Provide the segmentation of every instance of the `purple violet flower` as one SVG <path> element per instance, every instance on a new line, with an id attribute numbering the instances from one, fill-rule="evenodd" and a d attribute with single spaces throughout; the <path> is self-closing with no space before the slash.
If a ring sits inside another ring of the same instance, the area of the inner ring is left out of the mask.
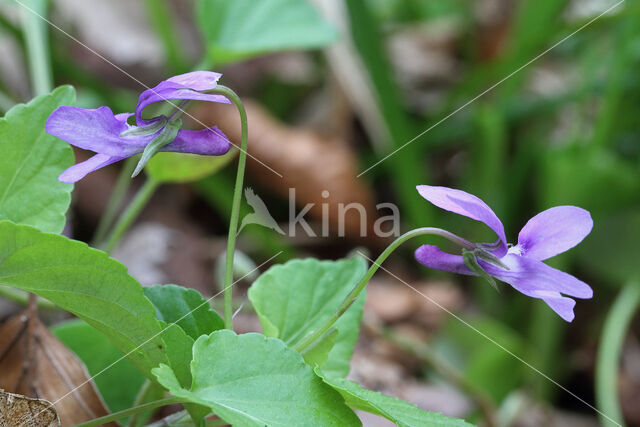
<path id="1" fill-rule="evenodd" d="M 85 177 L 87 174 L 110 164 L 143 152 L 153 142 L 158 144 L 159 149 L 151 151 L 179 152 L 206 155 L 223 155 L 230 149 L 230 141 L 216 126 L 200 130 L 191 130 L 181 129 L 177 117 L 188 100 L 195 100 L 213 102 L 230 103 L 223 95 L 202 93 L 216 87 L 221 74 L 207 71 L 196 71 L 172 77 L 162 82 L 152 89 L 145 90 L 139 98 L 135 113 L 114 114 L 110 108 L 105 106 L 95 109 L 88 109 L 70 106 L 61 106 L 50 115 L 45 126 L 46 132 L 68 142 L 76 147 L 95 152 L 94 156 L 69 168 L 58 177 L 61 182 L 73 183 Z M 150 104 L 168 100 L 181 100 L 180 109 L 176 109 L 169 117 L 162 115 L 147 119 L 142 118 L 143 110 Z M 137 126 L 130 125 L 127 121 L 134 114 Z"/>
<path id="2" fill-rule="evenodd" d="M 519 233 L 517 245 L 511 247 L 507 244 L 503 225 L 493 211 L 480 199 L 463 191 L 444 187 L 420 185 L 417 190 L 426 200 L 441 208 L 482 222 L 491 228 L 498 236 L 498 240 L 494 243 L 473 244 L 471 250 L 462 250 L 467 254 L 473 254 L 472 264 L 479 268 L 470 269 L 469 262 L 465 262 L 465 256 L 446 253 L 432 245 L 423 245 L 415 251 L 415 257 L 421 264 L 434 269 L 470 275 L 482 275 L 487 274 L 510 285 L 518 291 L 530 297 L 541 299 L 566 321 L 573 321 L 575 301 L 567 296 L 578 298 L 591 298 L 594 292 L 587 284 L 568 274 L 548 266 L 542 261 L 572 248 L 584 239 L 591 231 L 593 222 L 588 211 L 574 206 L 557 206 L 544 211 L 531 218 Z"/>

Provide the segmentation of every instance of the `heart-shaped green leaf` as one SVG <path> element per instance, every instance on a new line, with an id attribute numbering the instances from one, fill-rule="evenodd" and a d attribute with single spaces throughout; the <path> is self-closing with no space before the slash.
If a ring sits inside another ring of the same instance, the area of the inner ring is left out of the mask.
<path id="1" fill-rule="evenodd" d="M 228 330 L 221 330 L 200 338 L 194 343 L 191 367 L 193 383 L 190 389 L 181 388 L 172 369 L 164 364 L 153 370 L 159 382 L 174 395 L 194 403 L 206 406 L 228 423 L 239 426 L 292 425 L 303 423 L 310 426 L 359 426 L 360 422 L 353 412 L 345 405 L 341 396 L 319 378 L 297 352 L 287 348 L 282 341 L 255 333 L 238 335 Z"/>
<path id="2" fill-rule="evenodd" d="M 4 118 L 0 118 L 0 180 L 0 220 L 4 219 L 37 227 L 42 231 L 60 233 L 65 225 L 65 213 L 69 207 L 72 185 L 58 182 L 58 177 L 62 172 L 73 164 L 73 153 L 70 145 L 45 132 L 45 124 L 48 117 L 57 107 L 75 103 L 75 90 L 69 86 L 63 86 L 56 89 L 50 94 L 39 96 L 27 104 L 19 104 L 10 109 Z"/>
<path id="3" fill-rule="evenodd" d="M 199 0 L 197 4 L 197 15 L 199 26 L 206 39 L 211 59 L 217 64 L 246 59 L 260 54 L 279 51 L 322 47 L 336 40 L 337 32 L 322 17 L 307 0 L 272 0 L 268 1 L 242 0 Z"/>
<path id="4" fill-rule="evenodd" d="M 294 346 L 333 315 L 350 292 L 366 272 L 366 263 L 361 257 L 337 261 L 320 261 L 315 259 L 295 260 L 271 268 L 259 277 L 249 290 L 249 297 L 255 308 L 263 328 L 265 335 L 281 338 L 288 346 Z M 349 363 L 358 334 L 364 299 L 363 293 L 334 325 L 338 331 L 333 348 L 330 350 L 323 370 L 329 374 L 346 376 L 349 370 Z"/>
<path id="5" fill-rule="evenodd" d="M 126 354 L 141 371 L 152 378 L 149 370 L 161 363 L 167 363 L 160 325 L 155 316 L 155 308 L 143 294 L 142 288 L 136 280 L 128 274 L 124 266 L 101 251 L 90 248 L 85 244 L 56 234 L 44 233 L 30 226 L 18 225 L 8 221 L 0 221 L 0 285 L 10 286 L 38 294 L 81 318 L 108 337 L 120 351 Z"/>

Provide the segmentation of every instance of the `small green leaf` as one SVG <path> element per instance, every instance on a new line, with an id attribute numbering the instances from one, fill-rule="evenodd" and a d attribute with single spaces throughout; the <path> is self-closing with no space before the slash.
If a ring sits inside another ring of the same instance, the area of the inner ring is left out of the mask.
<path id="1" fill-rule="evenodd" d="M 161 363 L 167 363 L 159 322 L 155 317 L 155 309 L 148 299 L 144 297 L 142 288 L 121 263 L 108 257 L 104 252 L 90 248 L 85 244 L 56 234 L 44 233 L 30 226 L 18 225 L 8 221 L 0 221 L 0 285 L 11 286 L 37 294 L 81 318 L 108 337 L 120 351 L 126 354 L 141 371 L 152 378 L 149 370 Z"/>
<path id="2" fill-rule="evenodd" d="M 304 351 L 302 353 L 303 358 L 307 364 L 313 367 L 323 367 L 328 359 L 329 353 L 334 346 L 338 331 L 336 328 L 332 328 L 319 340 Z"/>
<path id="3" fill-rule="evenodd" d="M 361 258 L 336 261 L 322 261 L 311 259 L 295 260 L 271 268 L 259 277 L 249 290 L 249 298 L 255 307 L 265 335 L 281 338 L 288 346 L 294 346 L 333 315 L 350 292 L 366 272 L 366 262 Z M 325 368 L 328 372 L 345 377 L 349 370 L 349 363 L 357 337 L 365 297 L 363 293 L 359 298 L 335 324 L 338 334 L 335 339 L 335 346 L 329 353 Z"/>
<path id="4" fill-rule="evenodd" d="M 101 333 L 80 319 L 74 319 L 54 326 L 51 331 L 84 362 L 90 375 L 93 376 L 99 373 L 93 380 L 110 410 L 114 412 L 130 408 L 134 403 L 137 393 L 144 382 L 145 378 L 128 359 L 122 359 L 123 354 Z"/>
<path id="5" fill-rule="evenodd" d="M 181 385 L 185 387 L 189 387 L 192 381 L 191 374 L 189 370 L 189 364 L 192 358 L 191 351 L 194 341 L 191 337 L 186 334 L 182 328 L 175 324 L 170 324 L 160 321 L 160 324 L 163 330 L 162 336 L 165 344 L 165 350 L 169 364 L 176 375 Z"/>
<path id="6" fill-rule="evenodd" d="M 160 134 L 147 144 L 140 158 L 132 175 L 132 178 L 137 176 L 142 170 L 153 156 L 163 147 L 172 142 L 176 137 L 180 129 L 182 123 L 179 119 L 177 122 L 169 122 L 160 133 Z"/>
<path id="7" fill-rule="evenodd" d="M 233 149 L 221 156 L 203 156 L 191 154 L 161 152 L 156 154 L 147 164 L 145 171 L 152 178 L 159 182 L 166 183 L 182 183 L 196 181 L 206 177 L 216 172 L 226 166 L 237 154 L 237 150 Z"/>
<path id="8" fill-rule="evenodd" d="M 254 333 L 238 335 L 229 330 L 221 330 L 200 338 L 194 343 L 191 367 L 193 383 L 190 389 L 181 388 L 172 369 L 164 364 L 153 370 L 159 382 L 175 396 L 206 406 L 228 423 L 239 426 L 294 425 L 302 420 L 308 426 L 359 426 L 360 422 L 353 412 L 344 404 L 341 396 L 316 376 L 298 353 L 287 348 L 282 341 Z"/>
<path id="9" fill-rule="evenodd" d="M 189 368 L 192 358 L 192 349 L 194 341 L 184 330 L 175 324 L 168 325 L 167 323 L 160 321 L 163 331 L 162 336 L 166 346 L 166 352 L 170 367 L 182 388 L 187 388 L 191 386 L 192 382 L 192 376 Z M 194 420 L 198 420 L 206 416 L 210 411 L 208 407 L 191 403 L 187 403 L 183 405 Z"/>
<path id="10" fill-rule="evenodd" d="M 144 294 L 153 304 L 156 308 L 156 315 L 158 319 L 168 323 L 177 323 L 189 336 L 195 340 L 202 335 L 207 335 L 212 332 L 224 328 L 224 322 L 217 312 L 211 309 L 209 302 L 203 298 L 201 294 L 193 289 L 189 289 L 175 285 L 156 285 L 156 286 L 144 288 Z"/>
<path id="11" fill-rule="evenodd" d="M 318 369 L 314 371 L 329 385 L 340 393 L 349 407 L 368 412 L 387 418 L 401 427 L 430 426 L 455 427 L 471 427 L 472 425 L 460 419 L 450 418 L 438 413 L 428 412 L 420 409 L 414 405 L 396 398 L 384 395 L 380 393 L 362 388 L 359 384 L 344 379 L 328 377 Z"/>
<path id="12" fill-rule="evenodd" d="M 498 290 L 497 284 L 491 275 L 486 272 L 478 262 L 475 251 L 466 250 L 464 247 L 462 251 L 463 255 L 464 263 L 469 269 L 473 271 L 485 280 L 496 290 Z"/>
<path id="13" fill-rule="evenodd" d="M 45 132 L 45 124 L 48 117 L 57 107 L 75 103 L 75 90 L 70 86 L 63 86 L 56 89 L 50 94 L 37 97 L 27 104 L 19 104 L 10 109 L 4 118 L 0 118 L 0 178 L 0 220 L 4 219 L 37 227 L 43 231 L 58 233 L 62 231 L 65 223 L 65 214 L 70 203 L 71 184 L 58 182 L 58 177 L 64 170 L 73 165 L 73 153 L 70 145 Z"/>
<path id="14" fill-rule="evenodd" d="M 199 25 L 208 44 L 211 59 L 217 64 L 241 60 L 266 53 L 286 50 L 305 49 L 322 47 L 336 40 L 337 34 L 330 24 L 321 16 L 307 0 L 274 0 L 266 1 L 244 0 L 199 0 L 197 4 L 197 16 Z"/>

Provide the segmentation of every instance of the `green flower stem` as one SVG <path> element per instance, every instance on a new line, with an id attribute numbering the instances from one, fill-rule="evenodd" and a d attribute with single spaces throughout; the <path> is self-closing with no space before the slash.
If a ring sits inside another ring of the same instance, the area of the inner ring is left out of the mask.
<path id="1" fill-rule="evenodd" d="M 116 183 L 112 192 L 106 208 L 101 218 L 91 243 L 91 246 L 97 247 L 103 243 L 108 232 L 112 225 L 128 191 L 131 183 L 131 177 L 135 170 L 140 157 L 138 155 L 127 158 L 120 172 Z M 184 100 L 182 103 L 170 110 L 166 107 L 169 122 L 179 117 L 189 102 Z"/>
<path id="2" fill-rule="evenodd" d="M 117 244 L 125 232 L 131 225 L 138 216 L 159 185 L 159 182 L 149 177 L 143 186 L 138 192 L 131 203 L 126 209 L 115 225 L 113 230 L 108 238 L 104 248 L 105 252 L 110 253 L 114 250 Z"/>
<path id="3" fill-rule="evenodd" d="M 295 346 L 294 349 L 301 352 L 321 337 L 330 329 L 333 325 L 347 310 L 350 306 L 358 297 L 368 282 L 378 269 L 391 253 L 403 243 L 415 237 L 426 235 L 434 235 L 443 237 L 469 250 L 473 249 L 473 244 L 445 230 L 429 227 L 425 227 L 412 230 L 400 236 L 386 248 L 371 266 L 360 281 L 345 299 L 334 315 L 325 322 L 325 324 L 316 330 Z"/>
<path id="4" fill-rule="evenodd" d="M 130 177 L 135 169 L 138 160 L 136 156 L 132 156 L 125 161 L 121 169 L 115 185 L 110 196 L 108 203 L 104 212 L 100 219 L 98 226 L 92 241 L 91 246 L 97 247 L 104 242 L 107 232 L 111 227 L 130 187 L 131 179 Z"/>
<path id="5" fill-rule="evenodd" d="M 29 296 L 30 294 L 24 291 L 17 289 L 0 285 L 0 295 L 6 299 L 20 305 L 27 306 L 29 302 Z M 54 304 L 47 300 L 38 297 L 37 304 L 38 308 L 43 309 L 55 310 L 59 310 L 60 308 Z"/>
<path id="6" fill-rule="evenodd" d="M 596 401 L 598 409 L 607 416 L 600 415 L 600 419 L 603 426 L 623 425 L 623 417 L 618 392 L 618 384 L 620 356 L 628 327 L 634 314 L 640 307 L 640 282 L 630 282 L 622 290 L 613 305 L 606 319 L 601 336 L 596 365 Z"/>
<path id="7" fill-rule="evenodd" d="M 158 384 L 146 378 L 139 391 L 133 404 L 134 407 L 142 405 L 163 398 L 166 392 L 164 388 Z M 146 425 L 148 421 L 154 414 L 153 409 L 148 411 L 142 411 L 135 414 L 130 417 L 127 424 L 127 427 L 136 427 Z"/>
<path id="8" fill-rule="evenodd" d="M 233 329 L 233 324 L 232 317 L 233 313 L 232 288 L 234 256 L 241 198 L 246 161 L 247 141 L 247 118 L 245 109 L 239 97 L 230 89 L 219 84 L 212 93 L 222 94 L 234 103 L 238 110 L 241 122 L 241 144 L 235 185 L 232 206 L 226 255 L 224 288 L 224 313 L 225 327 L 228 329 Z"/>
<path id="9" fill-rule="evenodd" d="M 47 32 L 47 23 L 37 15 L 46 16 L 48 1 L 44 0 L 23 0 L 28 7 L 21 8 L 22 14 L 22 24 L 25 35 L 28 61 L 31 72 L 32 89 L 35 95 L 39 95 L 49 93 L 53 87 L 53 82 L 51 70 Z"/>
<path id="10" fill-rule="evenodd" d="M 177 397 L 170 397 L 168 398 L 158 400 L 113 413 L 109 415 L 94 419 L 84 423 L 79 424 L 75 427 L 92 427 L 101 425 L 142 412 L 145 412 L 159 407 L 177 403 L 183 403 L 185 400 Z"/>

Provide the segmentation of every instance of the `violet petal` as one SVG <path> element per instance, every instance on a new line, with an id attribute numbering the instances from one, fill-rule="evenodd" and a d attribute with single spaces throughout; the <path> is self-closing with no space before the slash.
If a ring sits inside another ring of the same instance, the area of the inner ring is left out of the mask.
<path id="1" fill-rule="evenodd" d="M 416 260 L 425 266 L 433 269 L 468 275 L 477 275 L 467 267 L 464 262 L 464 258 L 460 255 L 451 254 L 444 252 L 434 245 L 421 245 L 414 253 Z"/>
<path id="2" fill-rule="evenodd" d="M 148 143 L 153 139 L 155 135 L 128 137 L 120 137 L 120 134 L 129 128 L 126 122 L 127 113 L 119 114 L 117 118 L 108 106 L 95 109 L 87 109 L 70 106 L 60 106 L 48 118 L 45 127 L 46 132 L 80 148 L 98 153 L 124 158 L 141 152 Z"/>
<path id="3" fill-rule="evenodd" d="M 142 118 L 142 111 L 149 105 L 156 102 L 171 100 L 191 100 L 226 103 L 231 103 L 225 96 L 217 94 L 209 94 L 198 92 L 214 89 L 221 74 L 217 73 L 199 71 L 176 76 L 162 82 L 153 88 L 146 90 L 140 95 L 136 109 L 135 115 L 138 125 L 147 124 L 146 120 Z"/>
<path id="4" fill-rule="evenodd" d="M 575 246 L 583 240 L 590 232 L 594 225 L 589 212 L 581 208 L 573 206 L 558 206 L 546 210 L 531 218 L 519 233 L 517 248 L 523 256 L 539 260 L 550 258 Z"/>
<path id="5" fill-rule="evenodd" d="M 571 322 L 575 316 L 573 311 L 576 303 L 572 298 L 564 297 L 560 293 L 548 291 L 536 291 L 530 296 L 532 297 L 541 299 L 561 317 L 566 321 Z"/>
<path id="6" fill-rule="evenodd" d="M 175 83 L 188 88 L 199 91 L 211 90 L 215 88 L 219 79 L 222 77 L 222 74 L 210 71 L 194 71 L 182 74 L 171 77 L 164 81 Z"/>
<path id="7" fill-rule="evenodd" d="M 484 223 L 492 229 L 498 236 L 500 244 L 498 248 L 490 251 L 497 256 L 501 257 L 505 255 L 507 251 L 507 244 L 503 225 L 499 219 L 489 206 L 485 204 L 482 200 L 475 196 L 460 190 L 444 187 L 436 186 L 420 185 L 416 187 L 421 196 L 433 204 L 445 210 L 459 214 Z"/>
<path id="8" fill-rule="evenodd" d="M 529 295 L 536 291 L 551 291 L 560 293 L 579 298 L 590 298 L 594 295 L 590 286 L 571 275 L 551 267 L 537 260 L 511 253 L 500 259 L 510 270 L 506 270 L 481 260 L 478 261 L 484 269 L 494 277 L 511 285 L 517 290 L 524 294 Z"/>
<path id="9" fill-rule="evenodd" d="M 89 173 L 113 163 L 121 160 L 125 157 L 111 156 L 104 154 L 97 154 L 84 161 L 70 167 L 61 174 L 58 179 L 61 182 L 70 183 L 74 183 L 85 177 Z"/>
<path id="10" fill-rule="evenodd" d="M 176 138 L 169 144 L 163 147 L 160 151 L 189 153 L 203 155 L 222 155 L 229 151 L 231 144 L 227 137 L 216 127 L 212 127 L 201 130 L 189 130 L 181 129 L 178 133 Z"/>

